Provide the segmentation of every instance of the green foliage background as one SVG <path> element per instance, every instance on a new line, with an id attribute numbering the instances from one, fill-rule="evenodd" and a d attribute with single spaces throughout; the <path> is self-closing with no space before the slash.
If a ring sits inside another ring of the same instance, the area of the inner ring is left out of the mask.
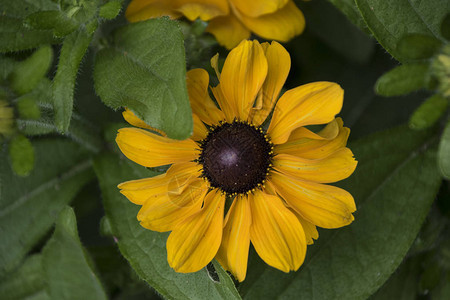
<path id="1" fill-rule="evenodd" d="M 419 1 L 333 0 L 295 1 L 305 15 L 307 26 L 304 33 L 285 45 L 292 58 L 292 66 L 286 88 L 321 80 L 338 82 L 345 90 L 344 107 L 341 114 L 346 126 L 351 128 L 350 146 L 359 162 L 356 172 L 340 185 L 352 193 L 358 206 L 354 223 L 342 229 L 319 230 L 320 238 L 308 250 L 306 261 L 299 271 L 286 274 L 265 265 L 251 248 L 247 279 L 239 285 L 215 262 L 195 274 L 177 274 L 167 265 L 165 245 L 167 235 L 143 229 L 136 220 L 137 208 L 118 192 L 117 184 L 126 180 L 154 176 L 162 170 L 142 168 L 122 157 L 114 142 L 117 128 L 124 126 L 120 108 L 127 107 L 152 126 L 164 130 L 171 138 L 184 139 L 192 133 L 192 120 L 185 82 L 185 71 L 199 66 L 210 71 L 209 58 L 219 51 L 224 58 L 227 52 L 205 33 L 204 22 L 171 21 L 166 18 L 128 24 L 123 16 L 128 0 L 66 0 L 12 1 L 0 0 L 0 216 L 0 294 L 2 299 L 271 299 L 276 297 L 302 299 L 450 299 L 450 126 L 448 105 L 450 94 L 450 2 L 442 0 Z"/>

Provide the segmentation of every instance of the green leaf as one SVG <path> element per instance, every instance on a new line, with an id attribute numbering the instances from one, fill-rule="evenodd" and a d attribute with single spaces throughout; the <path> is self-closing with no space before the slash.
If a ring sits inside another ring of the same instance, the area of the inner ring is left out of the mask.
<path id="1" fill-rule="evenodd" d="M 63 37 L 69 34 L 78 28 L 80 24 L 73 18 L 69 17 L 65 12 L 57 10 L 51 11 L 40 11 L 32 14 L 27 17 L 25 21 L 26 24 L 34 29 L 43 30 L 53 30 L 54 35 L 57 37 Z"/>
<path id="2" fill-rule="evenodd" d="M 355 0 L 359 10 L 363 17 L 368 27 L 378 41 L 393 57 L 402 62 L 407 62 L 409 59 L 400 53 L 397 46 L 400 39 L 404 36 L 410 33 L 428 35 L 433 36 L 440 40 L 443 40 L 440 30 L 441 23 L 450 9 L 450 4 L 448 1 L 436 0 L 420 1 L 414 0 L 380 1 L 376 0 Z"/>
<path id="3" fill-rule="evenodd" d="M 59 7 L 56 1 L 50 0 L 37 0 L 33 1 L 25 0 L 19 1 L 1 1 L 1 10 L 2 14 L 18 18 L 24 18 L 30 14 L 40 11 L 47 10 L 57 10 Z"/>
<path id="4" fill-rule="evenodd" d="M 320 236 L 314 245 L 308 247 L 307 257 L 305 262 L 298 272 L 286 274 L 269 267 L 263 269 L 249 265 L 249 274 L 243 283 L 241 291 L 246 299 L 270 298 L 323 299 L 365 299 L 380 287 L 399 265 L 413 242 L 440 186 L 441 179 L 436 168 L 435 151 L 429 148 L 430 136 L 430 132 L 418 132 L 402 127 L 379 133 L 350 145 L 359 163 L 355 173 L 340 185 L 352 193 L 357 203 L 358 209 L 355 214 L 355 221 L 347 227 L 336 230 L 320 230 Z"/>
<path id="5" fill-rule="evenodd" d="M 49 294 L 52 299 L 74 299 L 107 299 L 106 295 L 99 280 L 95 274 L 90 264 L 90 258 L 80 242 L 78 235 L 76 218 L 73 209 L 69 207 L 65 207 L 59 215 L 56 225 L 55 232 L 44 248 L 42 253 L 43 257 L 42 261 Z"/>
<path id="6" fill-rule="evenodd" d="M 131 24 L 119 29 L 114 35 L 114 46 L 102 50 L 97 53 L 94 70 L 94 79 L 96 92 L 105 104 L 115 109 L 127 107 L 148 124 L 153 127 L 163 130 L 169 137 L 177 139 L 185 139 L 191 135 L 193 127 L 192 115 L 186 87 L 185 58 L 182 33 L 176 22 L 165 18 L 150 20 Z"/>
<path id="7" fill-rule="evenodd" d="M 38 294 L 45 293 L 46 283 L 45 283 L 42 265 L 42 254 L 35 254 L 28 257 L 16 272 L 13 273 L 2 279 L 0 286 L 0 294 L 2 295 L 2 299 L 6 300 L 21 299 L 28 299 Z"/>
<path id="8" fill-rule="evenodd" d="M 34 142 L 35 152 L 35 167 L 29 176 L 25 178 L 19 178 L 12 173 L 7 164 L 0 164 L 0 232 L 2 239 L 0 246 L 0 277 L 16 268 L 26 254 L 47 232 L 53 224 L 60 210 L 71 201 L 81 187 L 93 178 L 90 160 L 86 158 L 86 152 L 81 150 L 78 146 L 69 140 L 42 139 Z M 4 151 L 0 153 L 2 162 L 6 160 Z"/>
<path id="9" fill-rule="evenodd" d="M 354 0 L 329 0 L 332 4 L 338 8 L 350 21 L 362 30 L 367 34 L 372 35 L 367 27 L 367 26 L 358 9 Z"/>
<path id="10" fill-rule="evenodd" d="M 419 129 L 419 130 L 428 128 L 435 124 L 442 116 L 446 112 L 448 105 L 449 101 L 438 94 L 435 94 L 424 101 L 415 111 L 411 117 L 409 121 L 409 127 L 413 129 Z"/>
<path id="11" fill-rule="evenodd" d="M 21 135 L 17 135 L 9 142 L 9 155 L 14 173 L 20 176 L 28 176 L 33 169 L 34 165 L 35 158 L 35 154 L 33 146 L 29 140 L 25 136 Z"/>
<path id="12" fill-rule="evenodd" d="M 450 121 L 448 121 L 441 137 L 441 140 L 439 145 L 438 156 L 438 163 L 441 174 L 447 179 L 450 179 Z"/>
<path id="13" fill-rule="evenodd" d="M 120 251 L 140 277 L 150 284 L 159 293 L 166 298 L 173 299 L 236 299 L 240 298 L 230 277 L 221 268 L 216 268 L 220 282 L 215 282 L 210 278 L 206 269 L 190 274 L 177 273 L 168 266 L 165 244 L 168 234 L 149 231 L 141 227 L 136 218 L 139 207 L 128 201 L 119 191 L 116 187 L 120 183 L 128 180 L 154 176 L 156 173 L 122 160 L 111 154 L 106 154 L 99 157 L 94 164 L 95 171 L 99 179 L 106 215 L 110 222 L 112 231 L 119 246 Z"/>
<path id="14" fill-rule="evenodd" d="M 2 37 L 0 40 L 0 52 L 7 52 L 25 50 L 34 48 L 46 44 L 51 44 L 59 42 L 54 37 L 52 31 L 48 30 L 34 30 L 24 27 L 22 19 L 4 15 L 0 15 L 0 34 Z"/>
<path id="15" fill-rule="evenodd" d="M 66 133 L 69 127 L 72 115 L 75 82 L 80 64 L 92 39 L 93 34 L 85 29 L 81 28 L 66 37 L 63 43 L 59 60 L 57 72 L 53 80 L 53 105 L 55 113 L 55 124 L 59 131 L 63 133 Z"/>
<path id="16" fill-rule="evenodd" d="M 442 42 L 434 37 L 426 35 L 416 34 L 411 34 L 400 38 L 398 45 L 398 52 L 404 57 L 410 59 L 424 59 L 429 58 L 435 54 L 439 49 L 442 45 Z"/>
<path id="17" fill-rule="evenodd" d="M 420 275 L 421 269 L 420 267 L 421 259 L 416 257 L 405 261 L 400 266 L 396 271 L 389 279 L 370 299 L 373 300 L 383 300 L 388 299 L 405 300 L 416 299 L 416 295 L 418 291 L 418 280 Z"/>
<path id="18" fill-rule="evenodd" d="M 114 0 L 107 3 L 100 7 L 99 14 L 100 17 L 107 19 L 113 19 L 120 13 L 122 6 L 122 1 L 120 0 Z"/>
<path id="19" fill-rule="evenodd" d="M 16 92 L 20 94 L 24 94 L 29 92 L 36 87 L 39 82 L 47 73 L 52 63 L 53 59 L 53 49 L 49 46 L 43 46 L 32 54 L 32 55 L 23 61 L 17 64 L 17 66 L 15 67 L 11 76 L 11 86 Z"/>
<path id="20" fill-rule="evenodd" d="M 387 97 L 402 95 L 407 94 L 426 87 L 428 78 L 428 64 L 405 64 L 395 68 L 382 75 L 377 81 L 375 85 L 375 90 L 377 94 Z"/>

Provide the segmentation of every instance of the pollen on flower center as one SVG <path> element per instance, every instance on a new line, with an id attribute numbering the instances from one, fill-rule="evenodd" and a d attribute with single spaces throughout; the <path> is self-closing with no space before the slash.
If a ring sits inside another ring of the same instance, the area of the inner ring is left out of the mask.
<path id="1" fill-rule="evenodd" d="M 246 122 L 235 121 L 231 123 L 224 123 L 212 129 L 204 140 L 200 142 L 201 146 L 201 153 L 198 161 L 203 166 L 203 175 L 209 182 L 211 186 L 220 189 L 228 194 L 233 194 L 246 193 L 263 184 L 264 184 L 268 172 L 271 165 L 273 146 L 262 129 Z"/>

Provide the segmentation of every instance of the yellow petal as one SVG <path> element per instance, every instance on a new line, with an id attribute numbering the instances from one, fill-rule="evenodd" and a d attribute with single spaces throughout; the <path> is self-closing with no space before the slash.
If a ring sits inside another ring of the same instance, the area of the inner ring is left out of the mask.
<path id="1" fill-rule="evenodd" d="M 120 192 L 128 198 L 132 202 L 135 204 L 142 205 L 151 197 L 157 197 L 162 194 L 167 190 L 167 185 L 166 174 L 162 174 L 154 177 L 135 180 L 130 181 L 122 183 L 118 186 L 121 190 Z"/>
<path id="2" fill-rule="evenodd" d="M 197 141 L 205 139 L 208 133 L 208 130 L 200 119 L 196 114 L 193 114 L 193 134 L 191 137 L 192 140 Z"/>
<path id="3" fill-rule="evenodd" d="M 230 105 L 234 107 L 237 113 L 237 117 L 242 120 L 247 120 L 254 103 L 256 96 L 260 90 L 266 78 L 268 67 L 267 59 L 265 58 L 264 51 L 258 41 L 243 41 L 234 49 L 230 52 L 224 64 L 221 75 L 221 89 L 226 100 Z"/>
<path id="4" fill-rule="evenodd" d="M 313 160 L 303 158 L 291 155 L 281 154 L 274 157 L 273 162 L 274 168 L 278 171 L 287 175 L 301 179 L 322 183 L 330 183 L 342 180 L 350 176 L 355 170 L 357 163 L 353 156 L 353 154 L 351 150 L 347 148 L 342 148 L 325 158 Z"/>
<path id="5" fill-rule="evenodd" d="M 217 190 L 213 190 L 206 196 L 203 207 L 199 212 L 191 216 L 177 225 L 170 235 L 167 241 L 167 252 L 169 265 L 176 271 L 182 273 L 195 272 L 206 266 L 215 256 L 221 244 L 222 236 L 224 212 L 225 196 L 221 195 Z"/>
<path id="6" fill-rule="evenodd" d="M 220 78 L 219 61 L 219 53 L 217 53 L 211 58 L 210 62 L 211 66 L 215 72 L 217 77 L 219 80 L 220 82 Z"/>
<path id="7" fill-rule="evenodd" d="M 246 277 L 248 257 L 250 241 L 250 235 L 251 215 L 248 197 L 246 196 L 237 196 L 234 201 L 227 214 L 225 228 L 224 226 L 222 243 L 216 256 L 216 258 L 219 262 L 226 270 L 230 271 L 239 282 L 242 282 Z"/>
<path id="8" fill-rule="evenodd" d="M 229 15 L 218 17 L 211 20 L 208 25 L 206 31 L 214 35 L 219 44 L 227 48 L 227 49 L 231 49 L 238 45 L 241 41 L 250 38 L 250 31 L 232 14 Z"/>
<path id="9" fill-rule="evenodd" d="M 234 103 L 229 102 L 225 97 L 223 93 L 221 88 L 221 84 L 219 84 L 215 87 L 211 87 L 211 90 L 216 100 L 225 116 L 226 121 L 228 122 L 232 122 L 237 116 L 237 112 L 234 106 L 231 105 Z"/>
<path id="10" fill-rule="evenodd" d="M 274 185 L 278 194 L 287 202 L 289 206 L 295 210 L 308 221 L 317 226 L 325 228 L 338 228 L 350 224 L 354 219 L 352 214 L 356 209 L 353 197 L 345 190 L 332 186 L 316 183 L 303 181 L 289 176 L 273 172 L 270 179 Z"/>
<path id="11" fill-rule="evenodd" d="M 297 212 L 293 211 L 295 215 L 296 215 L 302 226 L 304 230 L 307 243 L 309 245 L 314 243 L 314 240 L 317 240 L 319 236 L 319 234 L 315 225 L 309 222 L 299 215 Z"/>
<path id="12" fill-rule="evenodd" d="M 197 180 L 192 182 L 179 194 L 173 195 L 167 193 L 154 199 L 149 199 L 144 205 L 139 212 L 137 218 L 142 226 L 153 231 L 164 232 L 173 230 L 179 223 L 200 211 L 204 199 L 209 187 L 207 183 L 203 180 Z"/>
<path id="13" fill-rule="evenodd" d="M 187 72 L 187 85 L 191 107 L 192 107 L 193 113 L 197 115 L 201 120 L 207 124 L 211 125 L 218 124 L 220 121 L 225 119 L 223 112 L 217 108 L 217 107 L 211 99 L 208 92 L 209 76 L 207 72 L 203 69 L 194 69 Z"/>
<path id="14" fill-rule="evenodd" d="M 118 131 L 116 142 L 124 155 L 131 160 L 141 165 L 148 167 L 153 167 L 171 164 L 179 162 L 186 162 L 195 160 L 198 156 L 197 146 L 195 142 L 190 139 L 181 141 L 171 139 L 154 134 L 142 129 L 132 128 L 123 128 Z"/>
<path id="15" fill-rule="evenodd" d="M 280 144 L 287 141 L 292 131 L 297 128 L 308 125 L 329 123 L 334 119 L 336 114 L 341 110 L 343 102 L 343 91 L 341 87 L 335 83 L 327 82 L 315 82 L 292 89 L 283 94 L 276 105 L 271 123 L 268 130 L 274 144 Z"/>
<path id="16" fill-rule="evenodd" d="M 262 101 L 260 109 L 256 108 L 256 104 L 252 111 L 252 123 L 259 126 L 263 123 L 271 111 L 288 76 L 291 64 L 291 60 L 288 52 L 278 42 L 272 42 L 271 44 L 265 43 L 262 44 L 268 64 L 268 70 L 266 79 L 260 92 Z"/>
<path id="17" fill-rule="evenodd" d="M 125 196 L 132 202 L 139 205 L 143 205 L 148 200 L 155 199 L 168 194 L 179 194 L 192 182 L 198 179 L 201 174 L 200 172 L 201 168 L 197 163 L 191 162 L 174 164 L 173 164 L 166 173 L 149 178 L 129 181 L 119 184 L 118 187 Z"/>
<path id="18" fill-rule="evenodd" d="M 293 132 L 286 143 L 275 146 L 274 152 L 276 153 L 293 155 L 309 159 L 321 159 L 327 157 L 336 151 L 346 146 L 350 131 L 351 130 L 343 126 L 343 121 L 338 117 L 336 120 L 339 127 L 339 132 L 337 136 L 334 136 L 335 132 L 327 132 L 330 134 L 323 133 L 315 134 L 302 127 L 295 130 Z M 329 125 L 322 131 L 332 131 L 326 129 Z"/>
<path id="19" fill-rule="evenodd" d="M 266 14 L 272 13 L 282 8 L 287 4 L 288 0 L 265 0 L 251 1 L 233 0 L 229 0 L 235 8 L 239 9 L 239 11 L 247 16 L 252 17 L 257 17 Z"/>
<path id="20" fill-rule="evenodd" d="M 304 138 L 319 140 L 329 140 L 333 139 L 337 137 L 343 125 L 343 122 L 341 118 L 336 118 L 325 126 L 322 130 L 317 133 L 311 131 L 304 127 L 296 128 L 291 134 L 289 138 L 288 142 L 292 140 L 298 140 Z"/>
<path id="21" fill-rule="evenodd" d="M 268 40 L 277 40 L 282 42 L 286 42 L 303 32 L 305 25 L 305 20 L 303 14 L 296 6 L 293 1 L 289 1 L 284 7 L 270 14 L 262 15 L 258 17 L 251 17 L 239 12 L 239 10 L 235 9 L 233 10 L 237 17 L 249 30 L 262 37 Z"/>
<path id="22" fill-rule="evenodd" d="M 135 115 L 132 111 L 127 108 L 123 112 L 122 114 L 125 120 L 130 124 L 134 126 L 142 128 L 151 130 L 156 132 L 162 135 L 163 136 L 167 136 L 164 132 L 158 129 L 152 127 L 147 124 L 142 120 Z"/>
<path id="23" fill-rule="evenodd" d="M 252 216 L 252 222 L 250 230 L 250 237 L 255 249 L 260 257 L 268 264 L 284 272 L 288 272 L 291 270 L 297 270 L 303 262 L 306 254 L 306 245 L 305 234 L 299 221 L 295 215 L 285 206 L 279 197 L 266 194 L 258 190 L 255 194 L 249 196 Z"/>
<path id="24" fill-rule="evenodd" d="M 213 18 L 223 15 L 229 14 L 229 8 L 228 4 L 226 0 L 174 0 L 173 6 L 176 7 L 176 11 L 180 12 L 190 20 L 192 21 L 198 18 L 204 21 L 207 21 Z M 162 2 L 171 2 L 166 0 Z"/>
<path id="25" fill-rule="evenodd" d="M 150 0 L 133 0 L 128 6 L 125 15 L 129 22 L 136 22 L 146 20 L 152 18 L 156 18 L 164 16 L 168 16 L 172 18 L 177 18 L 181 16 L 181 14 L 175 11 L 173 5 L 172 1 Z"/>

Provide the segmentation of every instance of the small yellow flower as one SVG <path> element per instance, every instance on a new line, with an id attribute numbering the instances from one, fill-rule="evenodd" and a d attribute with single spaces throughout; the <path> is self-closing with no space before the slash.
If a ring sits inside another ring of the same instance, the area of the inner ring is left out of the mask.
<path id="1" fill-rule="evenodd" d="M 209 73 L 202 69 L 188 71 L 187 82 L 194 122 L 194 132 L 190 139 L 178 141 L 138 128 L 124 128 L 119 130 L 116 141 L 124 155 L 138 164 L 148 167 L 171 165 L 166 173 L 155 177 L 125 182 L 119 185 L 121 191 L 131 202 L 142 206 L 137 217 L 143 227 L 156 231 L 172 231 L 167 241 L 168 262 L 177 272 L 196 272 L 215 258 L 240 281 L 245 280 L 250 241 L 265 263 L 285 272 L 298 269 L 304 261 L 307 245 L 319 237 L 316 227 L 337 228 L 350 224 L 354 219 L 352 214 L 356 209 L 353 197 L 345 190 L 326 184 L 339 181 L 351 175 L 357 164 L 351 151 L 346 147 L 349 132 L 340 118 L 335 118 L 343 105 L 343 90 L 336 83 L 324 82 L 311 83 L 287 91 L 277 99 L 290 69 L 290 56 L 278 42 L 260 44 L 256 41 L 244 41 L 230 52 L 220 73 L 213 61 L 220 82 L 216 87 L 209 87 Z M 128 109 L 123 116 L 132 125 L 144 128 L 149 128 Z M 304 127 L 316 124 L 327 124 L 320 132 L 315 133 Z M 266 132 L 261 126 L 273 109 L 273 116 Z M 210 88 L 219 106 L 209 97 Z"/>
<path id="2" fill-rule="evenodd" d="M 205 21 L 210 21 L 207 30 L 215 36 L 219 43 L 230 49 L 234 47 L 241 41 L 250 37 L 251 32 L 269 40 L 275 40 L 286 42 L 302 32 L 305 26 L 305 22 L 303 14 L 296 6 L 292 0 L 254 0 L 250 1 L 234 0 L 133 0 L 128 7 L 126 11 L 126 16 L 130 23 L 163 16 L 169 16 L 172 18 L 179 18 L 183 15 L 192 21 L 198 18 Z"/>

